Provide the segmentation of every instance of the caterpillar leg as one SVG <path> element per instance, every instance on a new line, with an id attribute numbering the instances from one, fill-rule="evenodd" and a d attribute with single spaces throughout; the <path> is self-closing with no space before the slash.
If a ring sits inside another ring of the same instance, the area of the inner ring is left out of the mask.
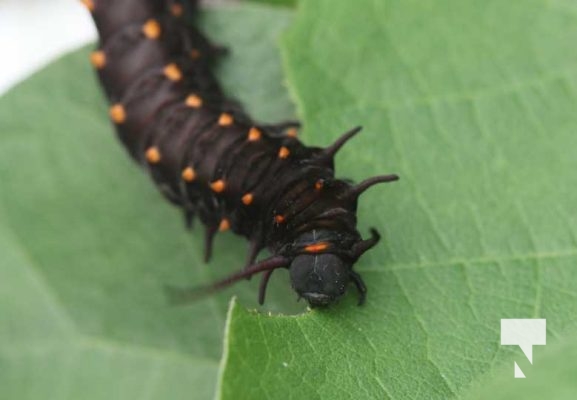
<path id="1" fill-rule="evenodd" d="M 184 216 L 185 226 L 187 230 L 191 230 L 194 224 L 195 212 L 192 210 L 185 209 L 183 213 L 184 213 Z"/>
<path id="2" fill-rule="evenodd" d="M 269 270 L 264 272 L 262 276 L 261 281 L 259 286 L 259 290 L 258 301 L 260 305 L 263 305 L 265 300 L 266 293 L 266 289 L 270 278 L 274 270 L 273 268 L 273 270 Z"/>
<path id="3" fill-rule="evenodd" d="M 372 228 L 370 230 L 371 234 L 371 238 L 360 241 L 354 245 L 352 249 L 350 255 L 353 259 L 355 261 L 362 256 L 362 254 L 369 250 L 371 248 L 375 246 L 380 240 L 380 234 L 376 229 Z"/>
<path id="4" fill-rule="evenodd" d="M 247 260 L 244 269 L 245 269 L 249 267 L 254 264 L 258 255 L 263 248 L 262 241 L 263 240 L 257 239 L 253 239 L 255 240 L 251 240 L 249 244 L 249 248 L 247 256 Z"/>
<path id="5" fill-rule="evenodd" d="M 230 49 L 226 46 L 218 44 L 210 43 L 210 51 L 213 56 L 218 58 L 219 57 L 228 56 L 226 55 L 230 54 Z"/>
<path id="6" fill-rule="evenodd" d="M 367 291 L 366 285 L 359 274 L 352 270 L 350 272 L 350 277 L 352 281 L 355 285 L 359 293 L 359 297 L 358 304 L 359 306 L 363 304 L 365 302 Z"/>
<path id="7" fill-rule="evenodd" d="M 218 230 L 218 227 L 214 226 L 206 226 L 205 231 L 205 237 L 204 256 L 204 260 L 207 264 L 209 262 L 211 258 L 214 238 Z"/>
<path id="8" fill-rule="evenodd" d="M 265 273 L 261 282 L 261 287 L 259 293 L 259 301 L 261 297 L 264 302 L 264 296 L 270 275 L 274 269 L 281 268 L 287 268 L 291 261 L 281 256 L 272 256 L 253 265 L 250 268 L 236 272 L 220 280 L 204 286 L 189 288 L 179 288 L 166 285 L 165 290 L 171 304 L 185 304 L 199 299 L 203 297 L 219 291 L 245 278 L 250 275 L 254 275 L 262 272 Z"/>
<path id="9" fill-rule="evenodd" d="M 262 240 L 259 238 L 255 239 L 252 239 L 249 244 L 249 248 L 247 256 L 247 260 L 243 270 L 249 269 L 255 262 L 258 255 L 263 248 Z M 249 280 L 253 277 L 250 275 L 245 279 Z"/>

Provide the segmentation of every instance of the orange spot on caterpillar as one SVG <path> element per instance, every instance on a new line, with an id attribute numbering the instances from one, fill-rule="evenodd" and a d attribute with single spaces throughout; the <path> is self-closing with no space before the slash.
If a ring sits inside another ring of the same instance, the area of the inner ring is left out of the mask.
<path id="1" fill-rule="evenodd" d="M 81 0 L 81 3 L 91 12 L 93 12 L 95 9 L 95 5 L 93 1 L 91 0 Z"/>
<path id="2" fill-rule="evenodd" d="M 171 14 L 175 17 L 179 17 L 183 15 L 184 11 L 182 4 L 178 3 L 172 3 L 170 6 L 170 10 Z"/>
<path id="3" fill-rule="evenodd" d="M 286 219 L 285 218 L 283 215 L 277 214 L 279 215 L 275 215 L 274 219 L 277 224 L 281 224 L 285 222 Z"/>
<path id="4" fill-rule="evenodd" d="M 157 39 L 160 37 L 161 31 L 161 27 L 159 23 L 154 19 L 150 19 L 143 25 L 142 30 L 143 34 L 149 39 Z"/>
<path id="5" fill-rule="evenodd" d="M 278 157 L 282 159 L 287 159 L 290 154 L 290 150 L 286 147 L 284 146 L 279 149 Z"/>
<path id="6" fill-rule="evenodd" d="M 223 127 L 227 126 L 231 126 L 234 122 L 234 119 L 232 115 L 228 113 L 222 113 L 219 118 L 218 123 L 218 125 Z"/>
<path id="7" fill-rule="evenodd" d="M 201 58 L 201 52 L 197 49 L 192 49 L 190 52 L 190 56 L 192 60 L 199 60 L 197 59 Z"/>
<path id="8" fill-rule="evenodd" d="M 156 147 L 151 147 L 146 150 L 145 155 L 147 161 L 151 164 L 155 164 L 159 163 L 161 159 L 161 155 L 158 148 Z"/>
<path id="9" fill-rule="evenodd" d="M 121 124 L 125 122 L 126 120 L 126 112 L 122 104 L 114 104 L 109 110 L 109 114 L 112 121 L 117 124 Z"/>
<path id="10" fill-rule="evenodd" d="M 241 200 L 242 200 L 242 203 L 247 206 L 249 205 L 253 202 L 254 198 L 253 194 L 249 193 L 248 193 L 244 195 Z"/>
<path id="11" fill-rule="evenodd" d="M 329 243 L 325 242 L 321 242 L 306 246 L 304 249 L 305 252 L 312 253 L 317 253 L 325 250 L 329 247 Z"/>
<path id="12" fill-rule="evenodd" d="M 251 141 L 258 141 L 262 137 L 262 133 L 258 128 L 254 127 L 252 127 L 249 131 L 248 136 L 248 140 Z"/>
<path id="13" fill-rule="evenodd" d="M 296 138 L 298 135 L 298 129 L 293 127 L 294 128 L 290 128 L 286 131 L 286 135 L 287 137 Z"/>
<path id="14" fill-rule="evenodd" d="M 182 172 L 181 176 L 184 181 L 189 182 L 193 182 L 196 178 L 196 171 L 191 167 L 186 167 Z"/>
<path id="15" fill-rule="evenodd" d="M 210 187 L 214 192 L 219 193 L 223 192 L 225 189 L 226 185 L 223 179 L 211 183 L 210 186 Z"/>
<path id="16" fill-rule="evenodd" d="M 171 63 L 166 66 L 165 67 L 163 71 L 164 75 L 170 80 L 175 82 L 181 80 L 182 76 L 182 74 L 179 68 L 175 63 Z"/>
<path id="17" fill-rule="evenodd" d="M 199 108 L 202 106 L 203 102 L 202 98 L 197 95 L 193 94 L 191 95 L 190 95 L 186 98 L 185 103 L 188 107 L 195 108 Z"/>
<path id="18" fill-rule="evenodd" d="M 106 56 L 104 52 L 105 51 L 98 50 L 93 52 L 92 52 L 90 56 L 90 61 L 93 66 L 97 69 L 101 69 L 105 66 L 106 62 Z"/>
<path id="19" fill-rule="evenodd" d="M 223 218 L 220 223 L 219 226 L 219 231 L 225 231 L 230 229 L 230 222 L 228 219 L 224 218 Z"/>
<path id="20" fill-rule="evenodd" d="M 315 182 L 315 186 L 314 186 L 316 190 L 320 190 L 322 189 L 324 185 L 324 181 L 321 179 L 320 179 Z"/>

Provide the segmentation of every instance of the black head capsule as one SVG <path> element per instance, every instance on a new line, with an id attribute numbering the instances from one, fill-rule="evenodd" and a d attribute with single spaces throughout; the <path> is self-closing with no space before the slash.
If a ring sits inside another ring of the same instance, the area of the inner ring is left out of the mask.
<path id="1" fill-rule="evenodd" d="M 291 263 L 289 271 L 292 286 L 299 296 L 305 299 L 311 307 L 322 307 L 327 306 L 333 303 L 345 293 L 347 285 L 351 279 L 350 274 L 351 264 L 346 262 L 336 255 L 329 253 L 324 253 L 320 254 L 305 254 L 296 256 Z"/>
<path id="2" fill-rule="evenodd" d="M 180 304 L 195 300 L 225 288 L 239 281 L 257 274 L 263 273 L 259 293 L 259 303 L 263 304 L 269 279 L 273 271 L 280 268 L 288 268 L 292 287 L 299 296 L 306 299 L 311 307 L 325 307 L 332 304 L 345 294 L 348 283 L 352 282 L 356 287 L 359 293 L 359 305 L 363 304 L 366 296 L 366 287 L 360 275 L 352 269 L 354 264 L 362 254 L 374 246 L 379 240 L 380 236 L 376 230 L 372 229 L 370 238 L 356 241 L 349 250 L 342 250 L 337 253 L 330 252 L 331 244 L 325 241 L 319 241 L 308 245 L 303 248 L 304 253 L 299 253 L 291 255 L 275 255 L 249 266 L 244 269 L 210 285 L 194 288 L 182 288 L 167 287 L 167 292 L 172 303 Z"/>

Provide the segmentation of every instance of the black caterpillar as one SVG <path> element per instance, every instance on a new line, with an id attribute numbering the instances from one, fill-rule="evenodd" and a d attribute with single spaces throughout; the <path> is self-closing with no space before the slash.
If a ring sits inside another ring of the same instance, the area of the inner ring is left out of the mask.
<path id="1" fill-rule="evenodd" d="M 379 233 L 372 228 L 370 238 L 363 241 L 356 227 L 356 209 L 358 196 L 374 184 L 398 180 L 396 175 L 377 176 L 355 185 L 334 177 L 333 155 L 361 129 L 352 129 L 326 149 L 304 146 L 295 136 L 298 123 L 290 122 L 272 125 L 254 123 L 238 104 L 225 98 L 211 71 L 211 65 L 225 50 L 212 44 L 195 28 L 186 23 L 183 16 L 194 12 L 197 1 L 184 2 L 169 0 L 81 0 L 93 16 L 100 38 L 97 50 L 90 56 L 110 105 L 110 116 L 122 141 L 132 157 L 148 171 L 164 195 L 173 203 L 183 208 L 188 227 L 196 214 L 206 227 L 205 259 L 209 260 L 215 232 L 229 229 L 250 239 L 250 247 L 247 265 L 243 270 L 207 287 L 194 289 L 176 289 L 177 298 L 185 300 L 218 290 L 240 280 L 263 272 L 258 303 L 263 304 L 268 281 L 275 268 L 288 268 L 293 289 L 312 306 L 327 306 L 343 295 L 349 282 L 354 283 L 360 293 L 359 304 L 365 300 L 366 288 L 360 276 L 352 268 L 359 257 L 379 241 Z M 255 263 L 258 254 L 266 246 L 273 256 Z"/>

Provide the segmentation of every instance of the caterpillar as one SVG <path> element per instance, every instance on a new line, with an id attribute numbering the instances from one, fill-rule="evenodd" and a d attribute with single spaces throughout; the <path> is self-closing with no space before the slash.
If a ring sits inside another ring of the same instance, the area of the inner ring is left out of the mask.
<path id="1" fill-rule="evenodd" d="M 249 240 L 248 259 L 243 269 L 221 280 L 200 288 L 171 288 L 171 295 L 177 301 L 187 301 L 216 291 L 257 274 L 262 274 L 258 297 L 259 304 L 264 304 L 267 284 L 274 270 L 287 267 L 293 290 L 312 307 L 328 306 L 343 296 L 350 282 L 355 285 L 359 294 L 359 305 L 365 301 L 367 290 L 362 278 L 353 268 L 356 261 L 379 241 L 381 235 L 373 228 L 369 239 L 363 239 L 356 227 L 357 201 L 360 195 L 375 184 L 398 180 L 395 174 L 372 177 L 357 184 L 334 177 L 334 157 L 344 144 L 360 131 L 360 127 L 349 130 L 327 148 L 307 147 L 296 136 L 300 124 L 290 121 L 266 126 L 253 121 L 237 102 L 227 99 L 212 72 L 213 65 L 227 51 L 208 40 L 200 30 L 188 23 L 188 15 L 196 15 L 197 1 L 184 2 L 173 0 L 81 0 L 91 14 L 99 35 L 98 47 L 89 55 L 109 104 L 109 113 L 119 138 L 132 158 L 148 172 L 162 193 L 169 201 L 183 210 L 187 227 L 198 217 L 205 227 L 205 261 L 210 260 L 215 233 L 229 229 Z M 256 262 L 260 252 L 267 247 L 272 256 Z"/>

